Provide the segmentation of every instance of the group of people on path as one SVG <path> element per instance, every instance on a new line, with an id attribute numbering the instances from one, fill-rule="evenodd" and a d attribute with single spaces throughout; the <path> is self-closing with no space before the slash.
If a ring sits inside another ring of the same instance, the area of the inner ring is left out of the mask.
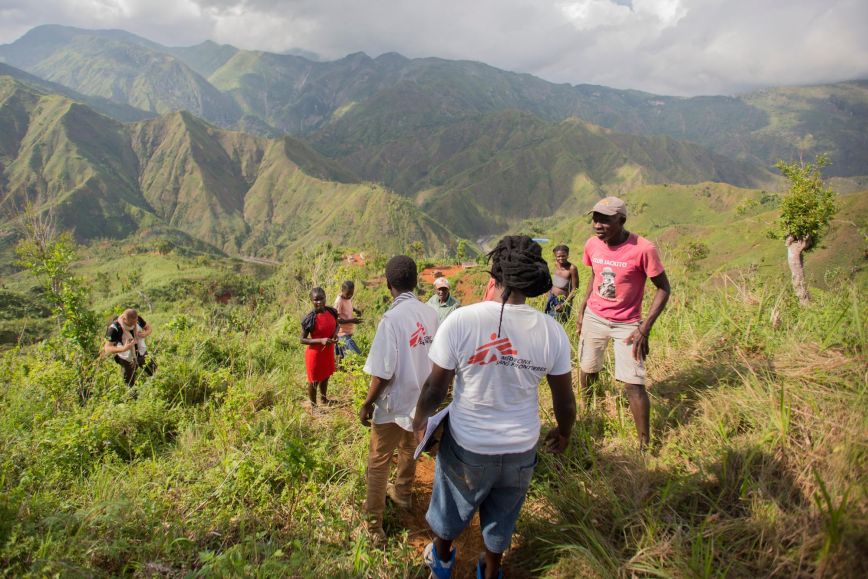
<path id="1" fill-rule="evenodd" d="M 384 276 L 393 301 L 379 323 L 363 371 L 371 377 L 367 395 L 359 410 L 360 423 L 371 428 L 367 465 L 365 510 L 370 536 L 378 543 L 386 539 L 383 523 L 387 497 L 399 508 L 410 508 L 416 464 L 413 453 L 425 437 L 429 419 L 452 392 L 437 451 L 432 495 L 425 518 L 435 538 L 424 549 L 423 558 L 435 578 L 450 577 L 456 558 L 454 543 L 478 511 L 485 551 L 477 563 L 478 577 L 502 577 L 501 558 L 508 547 L 536 465 L 540 428 L 537 387 L 544 376 L 551 391 L 556 426 L 544 436 L 545 450 L 558 453 L 566 449 L 576 417 L 576 403 L 572 385 L 571 345 L 561 322 L 567 318 L 579 285 L 578 268 L 569 262 L 569 248 L 556 246 L 554 275 L 550 272 L 539 244 L 525 236 L 506 236 L 489 255 L 491 280 L 489 300 L 461 307 L 449 300 L 448 281 L 435 282 L 437 292 L 426 305 L 416 298 L 417 265 L 409 256 L 395 256 L 387 263 Z M 616 380 L 623 382 L 642 449 L 649 441 L 649 401 L 645 386 L 645 362 L 651 330 L 670 296 L 669 282 L 654 244 L 626 230 L 627 208 L 623 200 L 607 196 L 591 209 L 594 236 L 586 242 L 582 261 L 593 272 L 577 310 L 576 331 L 580 337 L 579 362 L 583 398 L 590 403 L 609 340 L 614 342 Z M 315 315 L 333 317 L 321 330 L 304 330 L 303 342 L 314 348 L 338 343 L 338 328 L 351 312 L 345 305 L 342 314 L 325 313 L 324 295 L 318 287 L 312 295 Z M 642 318 L 642 301 L 647 278 L 657 287 L 648 314 Z M 547 295 L 545 314 L 526 304 L 527 298 Z M 393 484 L 388 481 L 393 454 L 397 453 L 397 471 Z M 326 401 L 324 385 L 319 381 L 321 397 Z"/>
<path id="2" fill-rule="evenodd" d="M 580 276 L 566 246 L 554 247 L 555 273 L 550 272 L 540 245 L 527 236 L 505 236 L 489 254 L 491 282 L 483 302 L 462 306 L 451 295 L 447 278 L 435 279 L 435 293 L 426 304 L 416 299 L 417 265 L 409 256 L 395 256 L 386 264 L 385 277 L 392 301 L 379 323 L 363 369 L 370 377 L 367 395 L 359 410 L 359 421 L 371 430 L 367 463 L 365 512 L 371 537 L 378 543 L 386 540 L 383 522 L 387 497 L 399 508 L 410 508 L 416 467 L 415 450 L 425 437 L 429 421 L 453 389 L 437 450 L 433 488 L 426 519 L 435 539 L 424 548 L 423 559 L 435 578 L 451 577 L 457 551 L 453 544 L 478 511 L 485 551 L 477 563 L 477 577 L 502 577 L 501 558 L 508 547 L 536 465 L 540 429 L 538 386 L 545 376 L 551 394 L 556 425 L 544 435 L 544 449 L 558 454 L 567 448 L 577 413 L 572 384 L 572 351 L 562 323 L 569 317 Z M 590 404 L 609 342 L 614 341 L 615 378 L 623 383 L 642 449 L 648 442 L 650 405 L 645 386 L 650 334 L 670 295 L 669 283 L 655 245 L 625 228 L 627 205 L 615 196 L 600 200 L 591 210 L 594 235 L 584 245 L 583 262 L 592 272 L 576 313 L 581 388 L 584 400 Z M 335 368 L 335 354 L 361 353 L 352 335 L 363 314 L 353 306 L 354 284 L 347 281 L 331 308 L 321 287 L 311 290 L 313 310 L 301 321 L 310 404 L 329 404 L 328 381 Z M 150 326 L 135 310 L 127 309 L 108 327 L 104 349 L 123 367 L 125 381 L 132 386 L 139 368 L 152 375 L 156 365 L 148 357 L 144 338 L 151 334 Z M 649 277 L 656 290 L 646 317 L 642 316 L 643 291 Z M 526 304 L 527 299 L 547 294 L 545 314 Z M 390 464 L 397 451 L 397 472 L 393 483 L 389 482 Z"/>

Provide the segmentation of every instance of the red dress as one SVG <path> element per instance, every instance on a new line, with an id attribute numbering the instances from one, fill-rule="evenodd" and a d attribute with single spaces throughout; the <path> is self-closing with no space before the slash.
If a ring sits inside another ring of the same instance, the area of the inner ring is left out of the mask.
<path id="1" fill-rule="evenodd" d="M 305 354 L 305 359 L 308 382 L 316 382 L 328 379 L 335 372 L 335 346 L 332 342 L 325 345 L 308 345 Z M 328 310 L 316 315 L 314 327 L 309 337 L 314 339 L 327 338 L 334 336 L 337 322 L 335 317 Z"/>

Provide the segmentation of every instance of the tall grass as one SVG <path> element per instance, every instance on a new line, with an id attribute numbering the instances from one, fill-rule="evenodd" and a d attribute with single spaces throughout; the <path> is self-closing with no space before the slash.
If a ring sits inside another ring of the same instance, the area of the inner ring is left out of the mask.
<path id="1" fill-rule="evenodd" d="M 119 369 L 109 360 L 95 361 L 87 400 L 80 400 L 61 342 L 8 350 L 0 360 L 0 568 L 5 575 L 332 576 L 398 577 L 420 575 L 419 557 L 393 517 L 386 520 L 392 536 L 386 549 L 373 549 L 361 528 L 367 432 L 357 425 L 356 408 L 366 382 L 357 359 L 332 378 L 332 393 L 347 405 L 314 415 L 303 407 L 305 392 L 299 320 L 309 307 L 307 295 L 313 284 L 325 286 L 331 301 L 344 277 L 361 282 L 382 272 L 340 265 L 328 252 L 302 256 L 225 307 L 204 302 L 200 294 L 155 299 L 154 349 L 160 366 L 155 376 L 141 379 L 134 397 L 121 382 Z M 631 419 L 612 382 L 602 402 L 579 418 L 568 453 L 562 457 L 542 456 L 508 564 L 544 576 L 859 576 L 866 568 L 860 556 L 868 544 L 866 485 L 866 304 L 857 287 L 817 293 L 817 307 L 799 310 L 784 287 L 724 277 L 701 287 L 678 287 L 652 338 L 652 447 L 639 455 Z M 358 328 L 358 341 L 366 345 L 387 302 L 383 288 L 357 283 L 357 299 L 367 322 Z"/>
<path id="2" fill-rule="evenodd" d="M 713 288 L 676 288 L 673 301 L 653 332 L 651 361 L 653 441 L 651 452 L 639 454 L 632 429 L 624 428 L 618 400 L 585 412 L 576 430 L 577 443 L 564 458 L 547 457 L 536 484 L 530 510 L 521 527 L 525 541 L 517 556 L 544 576 L 578 576 L 865 576 L 868 569 L 863 557 L 868 541 L 868 460 L 866 432 L 866 303 L 856 287 L 844 286 L 820 295 L 814 308 L 798 308 L 784 286 L 724 278 Z M 610 384 L 610 398 L 618 391 Z"/>

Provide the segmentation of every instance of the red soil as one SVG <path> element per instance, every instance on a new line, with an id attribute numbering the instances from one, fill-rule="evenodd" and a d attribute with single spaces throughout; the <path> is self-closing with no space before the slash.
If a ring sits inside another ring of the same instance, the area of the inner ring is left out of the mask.
<path id="1" fill-rule="evenodd" d="M 343 256 L 343 261 L 348 264 L 358 266 L 364 266 L 366 262 L 364 254 L 359 253 L 357 254 L 351 254 Z"/>
<path id="2" fill-rule="evenodd" d="M 437 266 L 425 269 L 420 274 L 421 280 L 427 282 L 425 283 L 433 284 L 435 277 L 444 276 L 448 278 L 453 276 L 457 273 L 463 271 L 464 267 L 460 265 L 450 265 L 446 266 Z"/>

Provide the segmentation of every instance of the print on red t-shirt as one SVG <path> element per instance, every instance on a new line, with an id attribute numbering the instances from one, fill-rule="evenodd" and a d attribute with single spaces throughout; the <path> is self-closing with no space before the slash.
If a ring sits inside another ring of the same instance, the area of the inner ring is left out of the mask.
<path id="1" fill-rule="evenodd" d="M 641 309 L 645 283 L 648 277 L 655 277 L 663 273 L 664 269 L 656 248 L 651 242 L 635 234 L 631 233 L 625 242 L 613 247 L 595 237 L 591 237 L 585 244 L 583 259 L 584 264 L 592 267 L 594 275 L 592 291 L 587 306 L 595 314 L 611 321 L 622 323 L 631 323 L 641 319 Z"/>

